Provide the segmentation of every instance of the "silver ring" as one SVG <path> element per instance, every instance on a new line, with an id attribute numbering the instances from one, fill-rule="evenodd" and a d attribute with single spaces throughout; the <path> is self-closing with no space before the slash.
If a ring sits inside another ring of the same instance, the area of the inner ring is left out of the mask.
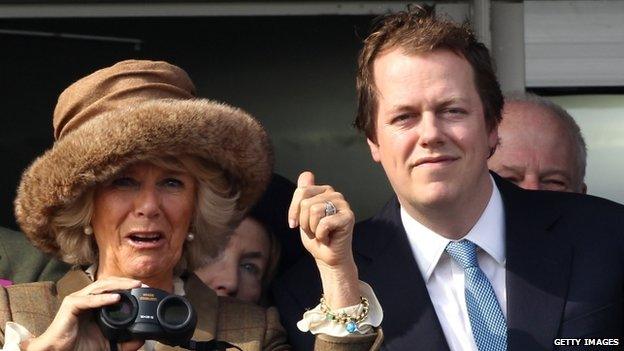
<path id="1" fill-rule="evenodd" d="M 334 204 L 330 201 L 325 201 L 325 217 L 333 215 L 337 213 L 337 209 Z"/>

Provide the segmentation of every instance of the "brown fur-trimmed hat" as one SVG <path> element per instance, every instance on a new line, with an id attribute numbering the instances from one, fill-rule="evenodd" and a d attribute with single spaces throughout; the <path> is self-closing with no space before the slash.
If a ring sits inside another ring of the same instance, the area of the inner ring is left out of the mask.
<path id="1" fill-rule="evenodd" d="M 22 175 L 15 202 L 15 214 L 21 229 L 36 246 L 49 253 L 58 253 L 59 249 L 52 219 L 59 210 L 70 206 L 81 197 L 87 189 L 105 181 L 130 164 L 146 159 L 187 155 L 205 160 L 222 168 L 239 189 L 238 208 L 244 210 L 254 203 L 264 190 L 270 177 L 273 163 L 272 149 L 266 132 L 255 119 L 240 109 L 209 100 L 194 98 L 195 90 L 193 83 L 182 69 L 164 62 L 128 60 L 98 71 L 75 82 L 60 95 L 53 117 L 55 142 L 52 148 L 36 159 Z"/>

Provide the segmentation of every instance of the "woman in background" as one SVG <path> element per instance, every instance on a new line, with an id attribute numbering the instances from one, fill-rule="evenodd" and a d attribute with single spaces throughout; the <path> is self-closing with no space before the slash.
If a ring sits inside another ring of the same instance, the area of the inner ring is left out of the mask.
<path id="1" fill-rule="evenodd" d="M 294 184 L 287 179 L 274 173 L 267 189 L 242 222 L 234 231 L 225 249 L 221 252 L 206 265 L 195 271 L 196 275 L 207 285 L 216 291 L 217 295 L 234 297 L 248 302 L 259 303 L 266 306 L 270 305 L 267 295 L 270 283 L 276 275 L 279 267 L 288 267 L 300 257 L 304 251 L 297 231 L 288 227 L 287 219 L 290 202 L 296 188 Z"/>

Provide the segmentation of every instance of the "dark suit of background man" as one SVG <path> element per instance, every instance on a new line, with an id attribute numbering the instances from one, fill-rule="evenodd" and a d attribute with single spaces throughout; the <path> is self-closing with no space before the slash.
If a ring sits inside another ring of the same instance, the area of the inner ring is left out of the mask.
<path id="1" fill-rule="evenodd" d="M 486 48 L 467 29 L 432 15 L 429 9 L 415 7 L 406 12 L 390 15 L 369 35 L 360 54 L 357 83 L 359 108 L 356 124 L 366 134 L 373 159 L 382 165 L 396 195 L 376 216 L 356 225 L 353 247 L 361 279 L 371 284 L 384 310 L 384 350 L 476 350 L 477 339 L 499 329 L 478 329 L 487 318 L 500 318 L 504 331 L 491 340 L 504 341 L 510 351 L 525 351 L 562 349 L 554 343 L 556 338 L 617 338 L 618 346 L 599 347 L 598 350 L 622 349 L 623 314 L 622 309 L 624 262 L 624 208 L 618 204 L 582 194 L 523 190 L 488 171 L 487 161 L 497 142 L 497 131 L 503 100 Z M 320 290 L 311 260 L 305 256 L 274 286 L 276 301 L 292 342 L 298 350 L 310 350 L 311 338 L 296 332 L 295 323 L 304 308 L 314 306 Z M 473 265 L 460 266 L 461 259 L 448 253 L 459 245 L 464 250 L 470 242 L 477 244 L 478 268 Z M 483 277 L 487 278 L 477 293 L 465 294 L 464 287 Z M 479 303 L 467 298 L 478 296 Z M 491 309 L 479 315 L 484 306 Z"/>

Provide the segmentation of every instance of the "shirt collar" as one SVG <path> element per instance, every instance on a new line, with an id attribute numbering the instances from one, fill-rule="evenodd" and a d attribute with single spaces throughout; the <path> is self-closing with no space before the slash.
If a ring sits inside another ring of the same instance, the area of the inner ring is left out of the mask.
<path id="1" fill-rule="evenodd" d="M 504 212 L 502 198 L 494 180 L 490 175 L 490 179 L 493 185 L 493 190 L 487 205 L 485 209 L 474 226 L 463 238 L 472 241 L 503 266 L 505 261 L 504 232 Z M 450 240 L 436 233 L 413 218 L 412 218 L 401 205 L 400 213 L 402 222 L 408 237 L 412 251 L 426 283 L 429 280 L 445 249 Z"/>
<path id="2" fill-rule="evenodd" d="M 492 194 L 484 212 L 475 225 L 464 238 L 470 240 L 483 250 L 489 255 L 496 260 L 499 265 L 504 265 L 506 256 L 505 249 L 504 220 L 504 209 L 501 195 L 493 179 L 492 178 L 493 188 Z"/>

